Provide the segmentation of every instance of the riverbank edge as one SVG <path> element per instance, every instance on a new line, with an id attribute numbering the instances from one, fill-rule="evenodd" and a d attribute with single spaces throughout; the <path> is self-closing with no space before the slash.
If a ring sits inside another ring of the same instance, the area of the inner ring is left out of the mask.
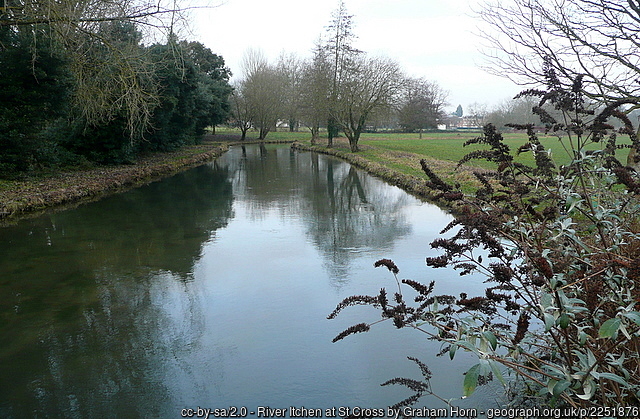
<path id="1" fill-rule="evenodd" d="M 425 199 L 454 214 L 457 209 L 452 206 L 450 202 L 435 197 L 437 192 L 427 186 L 427 181 L 426 177 L 421 177 L 405 174 L 376 162 L 367 159 L 354 153 L 336 148 L 329 148 L 325 146 L 309 145 L 304 144 L 298 141 L 294 141 L 291 146 L 292 149 L 303 151 L 309 151 L 334 156 L 346 161 L 358 168 L 364 170 L 368 173 L 383 180 L 392 185 L 396 186 L 413 195 L 419 198 Z"/>
<path id="2" fill-rule="evenodd" d="M 0 223 L 7 223 L 54 208 L 65 208 L 69 205 L 92 201 L 109 195 L 126 191 L 175 174 L 210 161 L 225 153 L 231 143 L 215 143 L 189 146 L 173 152 L 157 153 L 141 158 L 134 164 L 128 165 L 106 166 L 91 169 L 57 173 L 52 175 L 8 182 L 0 191 Z"/>
<path id="3" fill-rule="evenodd" d="M 25 217 L 39 214 L 45 211 L 55 209 L 64 209 L 71 205 L 77 205 L 129 190 L 176 174 L 211 161 L 224 154 L 232 145 L 245 145 L 263 142 L 258 140 L 228 141 L 223 140 L 186 147 L 173 152 L 155 153 L 140 159 L 136 164 L 99 167 L 94 169 L 58 173 L 42 177 L 23 180 L 12 181 L 0 191 L 0 225 L 14 222 Z M 308 145 L 296 141 L 268 140 L 262 143 L 274 143 L 291 144 L 291 148 L 302 151 L 310 151 L 337 157 L 413 195 L 431 202 L 449 211 L 455 211 L 448 202 L 436 198 L 433 190 L 426 186 L 426 178 L 405 174 L 347 151 L 336 148 Z"/>

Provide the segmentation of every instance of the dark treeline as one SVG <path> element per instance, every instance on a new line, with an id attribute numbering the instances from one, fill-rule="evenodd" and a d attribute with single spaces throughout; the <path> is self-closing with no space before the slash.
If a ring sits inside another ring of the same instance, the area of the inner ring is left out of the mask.
<path id="1" fill-rule="evenodd" d="M 76 166 L 129 163 L 142 153 L 152 151 L 170 151 L 183 145 L 196 143 L 207 127 L 226 120 L 229 112 L 228 96 L 232 90 L 228 82 L 230 73 L 222 58 L 200 43 L 181 41 L 170 35 L 164 44 L 143 45 L 141 32 L 132 23 L 125 21 L 101 22 L 96 36 L 74 39 L 74 50 L 62 44 L 47 25 L 0 25 L 0 177 L 9 178 L 30 172 Z"/>

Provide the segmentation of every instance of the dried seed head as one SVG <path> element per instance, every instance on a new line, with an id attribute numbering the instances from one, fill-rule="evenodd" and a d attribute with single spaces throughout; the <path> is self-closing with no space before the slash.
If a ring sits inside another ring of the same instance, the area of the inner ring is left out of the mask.
<path id="1" fill-rule="evenodd" d="M 374 267 L 387 266 L 388 270 L 395 274 L 399 274 L 399 269 L 392 260 L 388 259 L 382 259 L 380 260 L 379 260 L 374 263 Z"/>
<path id="2" fill-rule="evenodd" d="M 352 334 L 366 332 L 370 330 L 370 326 L 368 324 L 364 323 L 360 323 L 350 327 L 335 337 L 332 341 L 334 343 L 346 337 L 347 336 Z"/>
<path id="3" fill-rule="evenodd" d="M 528 329 L 529 325 L 529 315 L 523 311 L 520 316 L 517 323 L 517 327 L 516 334 L 513 340 L 513 344 L 516 345 L 522 341 Z"/>

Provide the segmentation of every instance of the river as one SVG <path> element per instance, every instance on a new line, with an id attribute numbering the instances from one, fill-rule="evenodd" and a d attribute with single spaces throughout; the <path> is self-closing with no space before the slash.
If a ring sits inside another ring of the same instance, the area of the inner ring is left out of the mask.
<path id="1" fill-rule="evenodd" d="M 454 362 L 434 355 L 441 347 L 414 330 L 396 330 L 390 322 L 375 325 L 371 331 L 331 343 L 332 338 L 351 324 L 379 319 L 373 307 L 350 307 L 332 321 L 325 318 L 343 298 L 356 294 L 376 295 L 382 286 L 394 291 L 396 283 L 386 268 L 373 268 L 375 260 L 391 257 L 400 268 L 400 277 L 437 282 L 437 294 L 481 291 L 482 282 L 460 277 L 456 272 L 426 268 L 424 258 L 437 255 L 428 245 L 451 219 L 447 213 L 332 157 L 290 150 L 287 146 L 236 146 L 216 161 L 130 191 L 67 210 L 52 212 L 0 228 L 0 417 L 65 417 L 76 418 L 145 417 L 178 418 L 184 409 L 246 407 L 250 413 L 261 407 L 279 408 L 386 407 L 412 394 L 405 387 L 378 385 L 396 376 L 420 379 L 420 371 L 406 356 L 420 357 L 434 371 L 433 390 L 460 406 L 474 406 L 482 395 L 461 400 L 463 373 L 475 360 L 460 353 Z M 420 406 L 447 407 L 434 398 L 425 398 Z"/>

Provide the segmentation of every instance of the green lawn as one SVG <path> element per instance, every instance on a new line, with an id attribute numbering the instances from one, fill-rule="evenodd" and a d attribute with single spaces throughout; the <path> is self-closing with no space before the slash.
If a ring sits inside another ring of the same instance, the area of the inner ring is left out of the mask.
<path id="1" fill-rule="evenodd" d="M 419 139 L 418 134 L 363 134 L 360 144 L 393 151 L 418 154 L 432 157 L 437 159 L 457 162 L 473 150 L 484 149 L 488 147 L 476 145 L 464 147 L 464 142 L 481 134 L 479 133 L 464 132 L 462 133 L 433 133 L 423 134 L 423 138 Z M 546 150 L 550 150 L 553 158 L 557 165 L 564 165 L 570 163 L 570 156 L 560 140 L 555 136 L 539 134 L 539 140 Z M 503 135 L 505 142 L 515 153 L 528 139 L 526 133 L 508 133 Z M 526 152 L 516 157 L 516 161 L 527 164 L 534 164 L 533 154 Z M 626 159 L 627 150 L 620 150 L 617 157 L 624 163 Z M 470 163 L 489 168 L 491 166 L 485 162 L 476 161 Z M 588 148 L 592 150 L 598 149 L 599 145 L 595 144 Z M 630 144 L 628 138 L 626 143 Z"/>
<path id="2" fill-rule="evenodd" d="M 469 152 L 488 147 L 476 145 L 464 147 L 464 142 L 482 134 L 479 132 L 436 132 L 422 134 L 422 139 L 418 133 L 407 134 L 401 133 L 363 133 L 359 143 L 361 150 L 358 155 L 406 174 L 424 177 L 419 162 L 421 158 L 426 158 L 430 167 L 437 173 L 447 179 L 458 181 L 463 184 L 474 183 L 474 179 L 470 172 L 457 169 L 457 162 Z M 555 136 L 539 134 L 539 138 L 545 149 L 550 150 L 553 159 L 558 166 L 569 163 L 570 158 L 561 141 Z M 306 129 L 299 132 L 278 131 L 269 133 L 267 140 L 299 141 L 306 144 L 310 144 L 310 134 Z M 504 133 L 505 142 L 515 154 L 519 147 L 527 142 L 526 133 Z M 527 152 L 516 157 L 516 161 L 533 166 L 534 160 L 532 154 Z M 489 161 L 470 161 L 467 165 L 490 169 L 495 168 Z M 345 138 L 340 137 L 334 140 L 335 148 L 348 150 L 348 145 Z M 618 151 L 618 158 L 625 164 L 628 151 L 626 149 Z M 216 132 L 227 133 L 238 132 L 220 127 Z M 326 136 L 324 136 L 318 145 L 326 145 Z M 256 134 L 249 132 L 247 139 L 255 138 Z M 591 149 L 595 149 L 600 145 L 593 145 Z"/>

